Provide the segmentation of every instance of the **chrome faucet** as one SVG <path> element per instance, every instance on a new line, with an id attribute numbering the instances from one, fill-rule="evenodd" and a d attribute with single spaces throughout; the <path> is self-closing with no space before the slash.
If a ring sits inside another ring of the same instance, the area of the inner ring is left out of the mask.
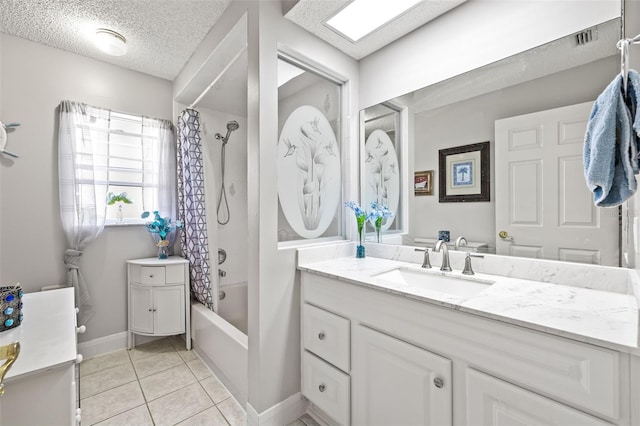
<path id="1" fill-rule="evenodd" d="M 435 253 L 436 252 L 440 252 L 442 248 L 442 264 L 440 270 L 443 271 L 452 271 L 450 264 L 449 259 L 448 247 L 445 241 L 439 239 L 434 248 Z"/>
<path id="2" fill-rule="evenodd" d="M 415 248 L 415 251 L 423 251 L 424 253 L 423 262 L 421 266 L 423 268 L 429 269 L 432 268 L 429 258 L 429 249 L 428 247 L 424 249 Z"/>
<path id="3" fill-rule="evenodd" d="M 468 242 L 464 236 L 460 236 L 456 239 L 455 244 L 455 250 L 459 250 L 459 247 L 464 246 L 462 245 L 467 246 L 468 244 Z M 461 243 L 464 242 L 464 244 Z"/>

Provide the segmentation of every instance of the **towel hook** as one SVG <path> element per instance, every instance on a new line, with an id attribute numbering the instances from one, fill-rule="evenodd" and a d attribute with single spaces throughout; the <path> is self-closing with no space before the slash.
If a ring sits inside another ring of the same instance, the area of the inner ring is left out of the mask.
<path id="1" fill-rule="evenodd" d="M 616 47 L 621 50 L 621 74 L 623 81 L 623 92 L 626 97 L 627 91 L 628 72 L 629 46 L 632 44 L 640 44 L 640 34 L 639 34 L 633 38 L 625 38 L 620 40 L 616 43 Z"/>

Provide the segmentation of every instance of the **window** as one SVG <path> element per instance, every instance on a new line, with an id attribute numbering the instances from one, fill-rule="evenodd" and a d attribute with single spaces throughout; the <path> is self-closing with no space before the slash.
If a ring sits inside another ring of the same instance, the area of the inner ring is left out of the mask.
<path id="1" fill-rule="evenodd" d="M 103 171 L 95 176 L 95 180 L 82 181 L 82 159 L 77 166 L 83 188 L 90 190 L 97 186 L 106 186 L 107 194 L 126 194 L 131 203 L 123 202 L 117 199 L 110 206 L 107 202 L 106 225 L 122 223 L 144 223 L 140 216 L 143 211 L 152 211 L 158 209 L 159 199 L 159 184 L 158 151 L 161 147 L 158 128 L 167 124 L 160 120 L 111 111 L 108 111 L 108 126 L 100 128 L 90 125 L 75 129 L 79 132 L 91 132 L 104 133 L 107 128 L 106 140 L 100 137 L 105 143 L 94 143 L 92 147 L 87 149 L 104 151 L 99 154 L 98 166 Z"/>
<path id="2" fill-rule="evenodd" d="M 139 222 L 141 212 L 156 209 L 158 197 L 158 176 L 154 174 L 153 153 L 159 142 L 158 137 L 147 134 L 143 130 L 143 120 L 153 120 L 146 118 L 127 114 L 112 112 L 110 117 L 109 128 L 108 159 L 108 193 L 120 194 L 126 191 L 128 198 L 133 204 L 116 203 L 107 207 L 107 223 L 118 222 L 120 218 L 118 212 L 122 209 L 122 219 L 127 222 Z"/>
<path id="3" fill-rule="evenodd" d="M 279 57 L 278 62 L 278 128 L 279 132 L 278 149 L 278 242 L 298 244 L 301 240 L 318 239 L 341 239 L 344 232 L 341 167 L 342 150 L 341 125 L 342 95 L 342 84 L 330 77 L 296 62 L 292 58 Z"/>

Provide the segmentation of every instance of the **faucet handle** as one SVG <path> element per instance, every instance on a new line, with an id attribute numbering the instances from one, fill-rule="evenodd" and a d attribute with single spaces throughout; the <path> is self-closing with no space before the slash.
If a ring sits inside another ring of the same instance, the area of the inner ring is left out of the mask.
<path id="1" fill-rule="evenodd" d="M 474 272 L 472 268 L 471 261 L 471 254 L 467 252 L 465 259 L 465 263 L 464 268 L 462 272 L 462 274 L 467 275 L 474 275 Z"/>
<path id="2" fill-rule="evenodd" d="M 424 249 L 415 248 L 415 251 L 420 251 L 424 252 L 424 256 L 422 265 L 420 266 L 423 268 L 428 269 L 432 268 L 432 265 L 430 264 L 429 253 L 429 249 L 428 247 Z"/>

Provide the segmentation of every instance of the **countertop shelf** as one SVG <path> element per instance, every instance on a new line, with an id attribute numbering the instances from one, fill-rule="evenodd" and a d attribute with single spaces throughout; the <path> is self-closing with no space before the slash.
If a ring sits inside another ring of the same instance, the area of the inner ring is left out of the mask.
<path id="1" fill-rule="evenodd" d="M 373 276 L 399 267 L 420 269 L 419 264 L 400 260 L 369 256 L 364 259 L 356 259 L 352 256 L 341 257 L 338 249 L 334 258 L 326 259 L 327 253 L 332 251 L 325 248 L 323 253 L 316 261 L 308 254 L 299 257 L 298 269 L 340 280 L 350 284 L 359 285 L 455 310 L 472 314 L 584 342 L 627 352 L 638 352 L 638 301 L 632 288 L 627 292 L 597 289 L 505 276 L 477 273 L 474 277 L 495 281 L 488 289 L 474 296 L 462 297 L 429 290 L 416 285 L 399 285 L 377 279 Z M 454 272 L 446 274 L 452 276 L 461 275 L 454 266 Z M 434 265 L 433 273 L 440 273 L 438 266 Z M 638 283 L 629 283 L 631 288 Z M 635 271 L 629 271 L 630 276 Z"/>
<path id="2" fill-rule="evenodd" d="M 76 349 L 76 316 L 74 300 L 74 288 L 68 288 L 24 294 L 22 311 L 24 316 L 21 325 L 13 329 L 0 333 L 0 345 L 5 345 L 16 341 L 20 342 L 21 348 L 20 353 L 15 363 L 6 374 L 5 383 L 17 378 L 42 371 L 62 364 L 75 362 L 77 354 Z"/>

